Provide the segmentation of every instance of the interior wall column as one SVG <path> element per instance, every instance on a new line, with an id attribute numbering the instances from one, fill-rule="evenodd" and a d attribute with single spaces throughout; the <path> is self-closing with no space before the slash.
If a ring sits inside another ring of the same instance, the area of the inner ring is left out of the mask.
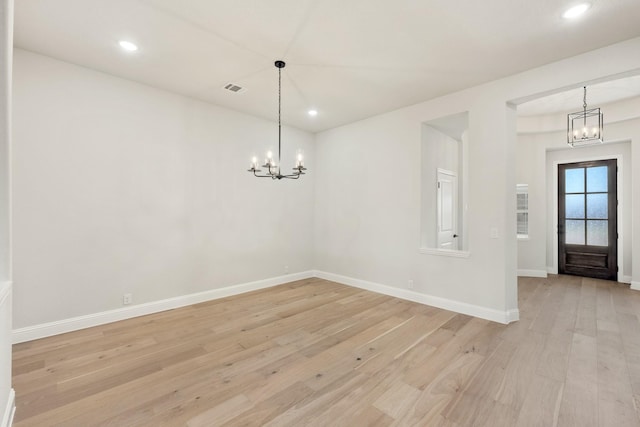
<path id="1" fill-rule="evenodd" d="M 11 426 L 15 405 L 15 394 L 11 387 L 11 363 L 12 295 L 11 272 L 10 201 L 10 152 L 11 130 L 11 90 L 13 46 L 13 0 L 0 0 L 0 427 Z"/>
<path id="2" fill-rule="evenodd" d="M 632 176 L 632 201 L 632 231 L 632 277 L 631 288 L 640 291 L 640 128 L 635 128 L 634 133 L 631 137 Z"/>

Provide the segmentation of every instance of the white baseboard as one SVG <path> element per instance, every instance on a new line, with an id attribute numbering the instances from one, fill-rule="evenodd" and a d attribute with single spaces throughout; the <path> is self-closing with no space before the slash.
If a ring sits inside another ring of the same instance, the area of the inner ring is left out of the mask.
<path id="1" fill-rule="evenodd" d="M 507 311 L 507 317 L 506 315 L 507 320 L 506 324 L 507 323 L 515 322 L 520 320 L 519 317 L 519 309 L 513 309 Z"/>
<path id="2" fill-rule="evenodd" d="M 440 308 L 451 311 L 505 324 L 515 321 L 519 319 L 519 310 L 502 311 L 466 303 L 420 293 L 410 290 L 393 287 L 385 285 L 321 271 L 314 271 L 315 278 L 316 277 L 374 292 L 431 306 Z"/>
<path id="3" fill-rule="evenodd" d="M 12 425 L 16 407 L 15 406 L 15 393 L 14 389 L 10 389 L 8 399 L 5 410 L 0 427 L 9 427 Z"/>
<path id="4" fill-rule="evenodd" d="M 529 277 L 542 278 L 546 278 L 549 276 L 548 275 L 547 271 L 543 270 L 518 269 L 516 274 L 520 277 Z"/>
<path id="5" fill-rule="evenodd" d="M 618 282 L 622 283 L 629 284 L 632 282 L 632 277 L 630 276 L 626 276 L 627 275 L 623 276 L 619 276 L 618 281 Z"/>
<path id="6" fill-rule="evenodd" d="M 640 291 L 640 282 L 635 281 L 631 281 L 630 284 L 630 289 Z"/>
<path id="7" fill-rule="evenodd" d="M 270 287 L 294 281 L 314 277 L 313 271 L 305 271 L 247 283 L 162 300 L 76 317 L 17 329 L 13 329 L 13 343 L 19 343 L 87 328 L 113 322 L 173 309 L 212 300 L 240 294 Z"/>
<path id="8" fill-rule="evenodd" d="M 552 266 L 547 266 L 547 273 L 550 274 L 558 274 L 557 268 Z"/>

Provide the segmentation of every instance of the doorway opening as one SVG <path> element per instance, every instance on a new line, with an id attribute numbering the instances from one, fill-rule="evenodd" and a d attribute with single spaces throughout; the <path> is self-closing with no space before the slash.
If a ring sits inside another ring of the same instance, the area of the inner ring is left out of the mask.
<path id="1" fill-rule="evenodd" d="M 569 274 L 617 281 L 618 272 L 617 191 L 617 159 L 562 164 L 558 164 L 558 273 Z"/>

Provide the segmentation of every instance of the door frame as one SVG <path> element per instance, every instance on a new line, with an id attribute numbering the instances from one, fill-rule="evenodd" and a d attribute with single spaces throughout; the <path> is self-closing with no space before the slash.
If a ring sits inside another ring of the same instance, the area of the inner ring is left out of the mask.
<path id="1" fill-rule="evenodd" d="M 624 247 L 623 243 L 624 235 L 622 214 L 625 204 L 623 197 L 623 164 L 624 158 L 620 153 L 615 155 L 575 157 L 565 160 L 553 162 L 553 214 L 552 218 L 553 252 L 553 262 L 551 274 L 558 274 L 558 256 L 558 198 L 558 165 L 562 164 L 615 159 L 617 162 L 617 172 L 616 176 L 617 186 L 617 193 L 616 195 L 618 202 L 616 219 L 618 228 L 617 250 L 618 266 L 618 283 L 627 276 L 624 270 Z"/>

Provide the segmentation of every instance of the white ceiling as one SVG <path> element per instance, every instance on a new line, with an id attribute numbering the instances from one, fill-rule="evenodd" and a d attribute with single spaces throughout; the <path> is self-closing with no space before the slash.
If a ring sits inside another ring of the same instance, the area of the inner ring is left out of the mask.
<path id="1" fill-rule="evenodd" d="M 578 88 L 544 97 L 518 105 L 518 114 L 524 116 L 532 116 L 557 113 L 565 113 L 582 110 L 584 90 L 582 86 Z M 640 96 L 640 75 L 605 82 L 587 86 L 587 105 L 593 107 L 598 107 L 613 102 Z"/>
<path id="2" fill-rule="evenodd" d="M 596 0 L 588 14 L 576 21 L 565 21 L 559 16 L 574 0 L 182 0 L 16 0 L 15 5 L 15 43 L 18 47 L 272 120 L 277 118 L 277 72 L 272 62 L 278 58 L 288 62 L 283 74 L 283 123 L 314 132 L 334 127 L 432 98 L 640 35 L 640 0 Z M 126 55 L 116 44 L 122 38 L 138 43 L 140 51 Z M 236 94 L 221 89 L 227 82 L 243 86 L 247 91 Z M 312 118 L 305 113 L 310 107 L 319 110 L 318 117 Z"/>

